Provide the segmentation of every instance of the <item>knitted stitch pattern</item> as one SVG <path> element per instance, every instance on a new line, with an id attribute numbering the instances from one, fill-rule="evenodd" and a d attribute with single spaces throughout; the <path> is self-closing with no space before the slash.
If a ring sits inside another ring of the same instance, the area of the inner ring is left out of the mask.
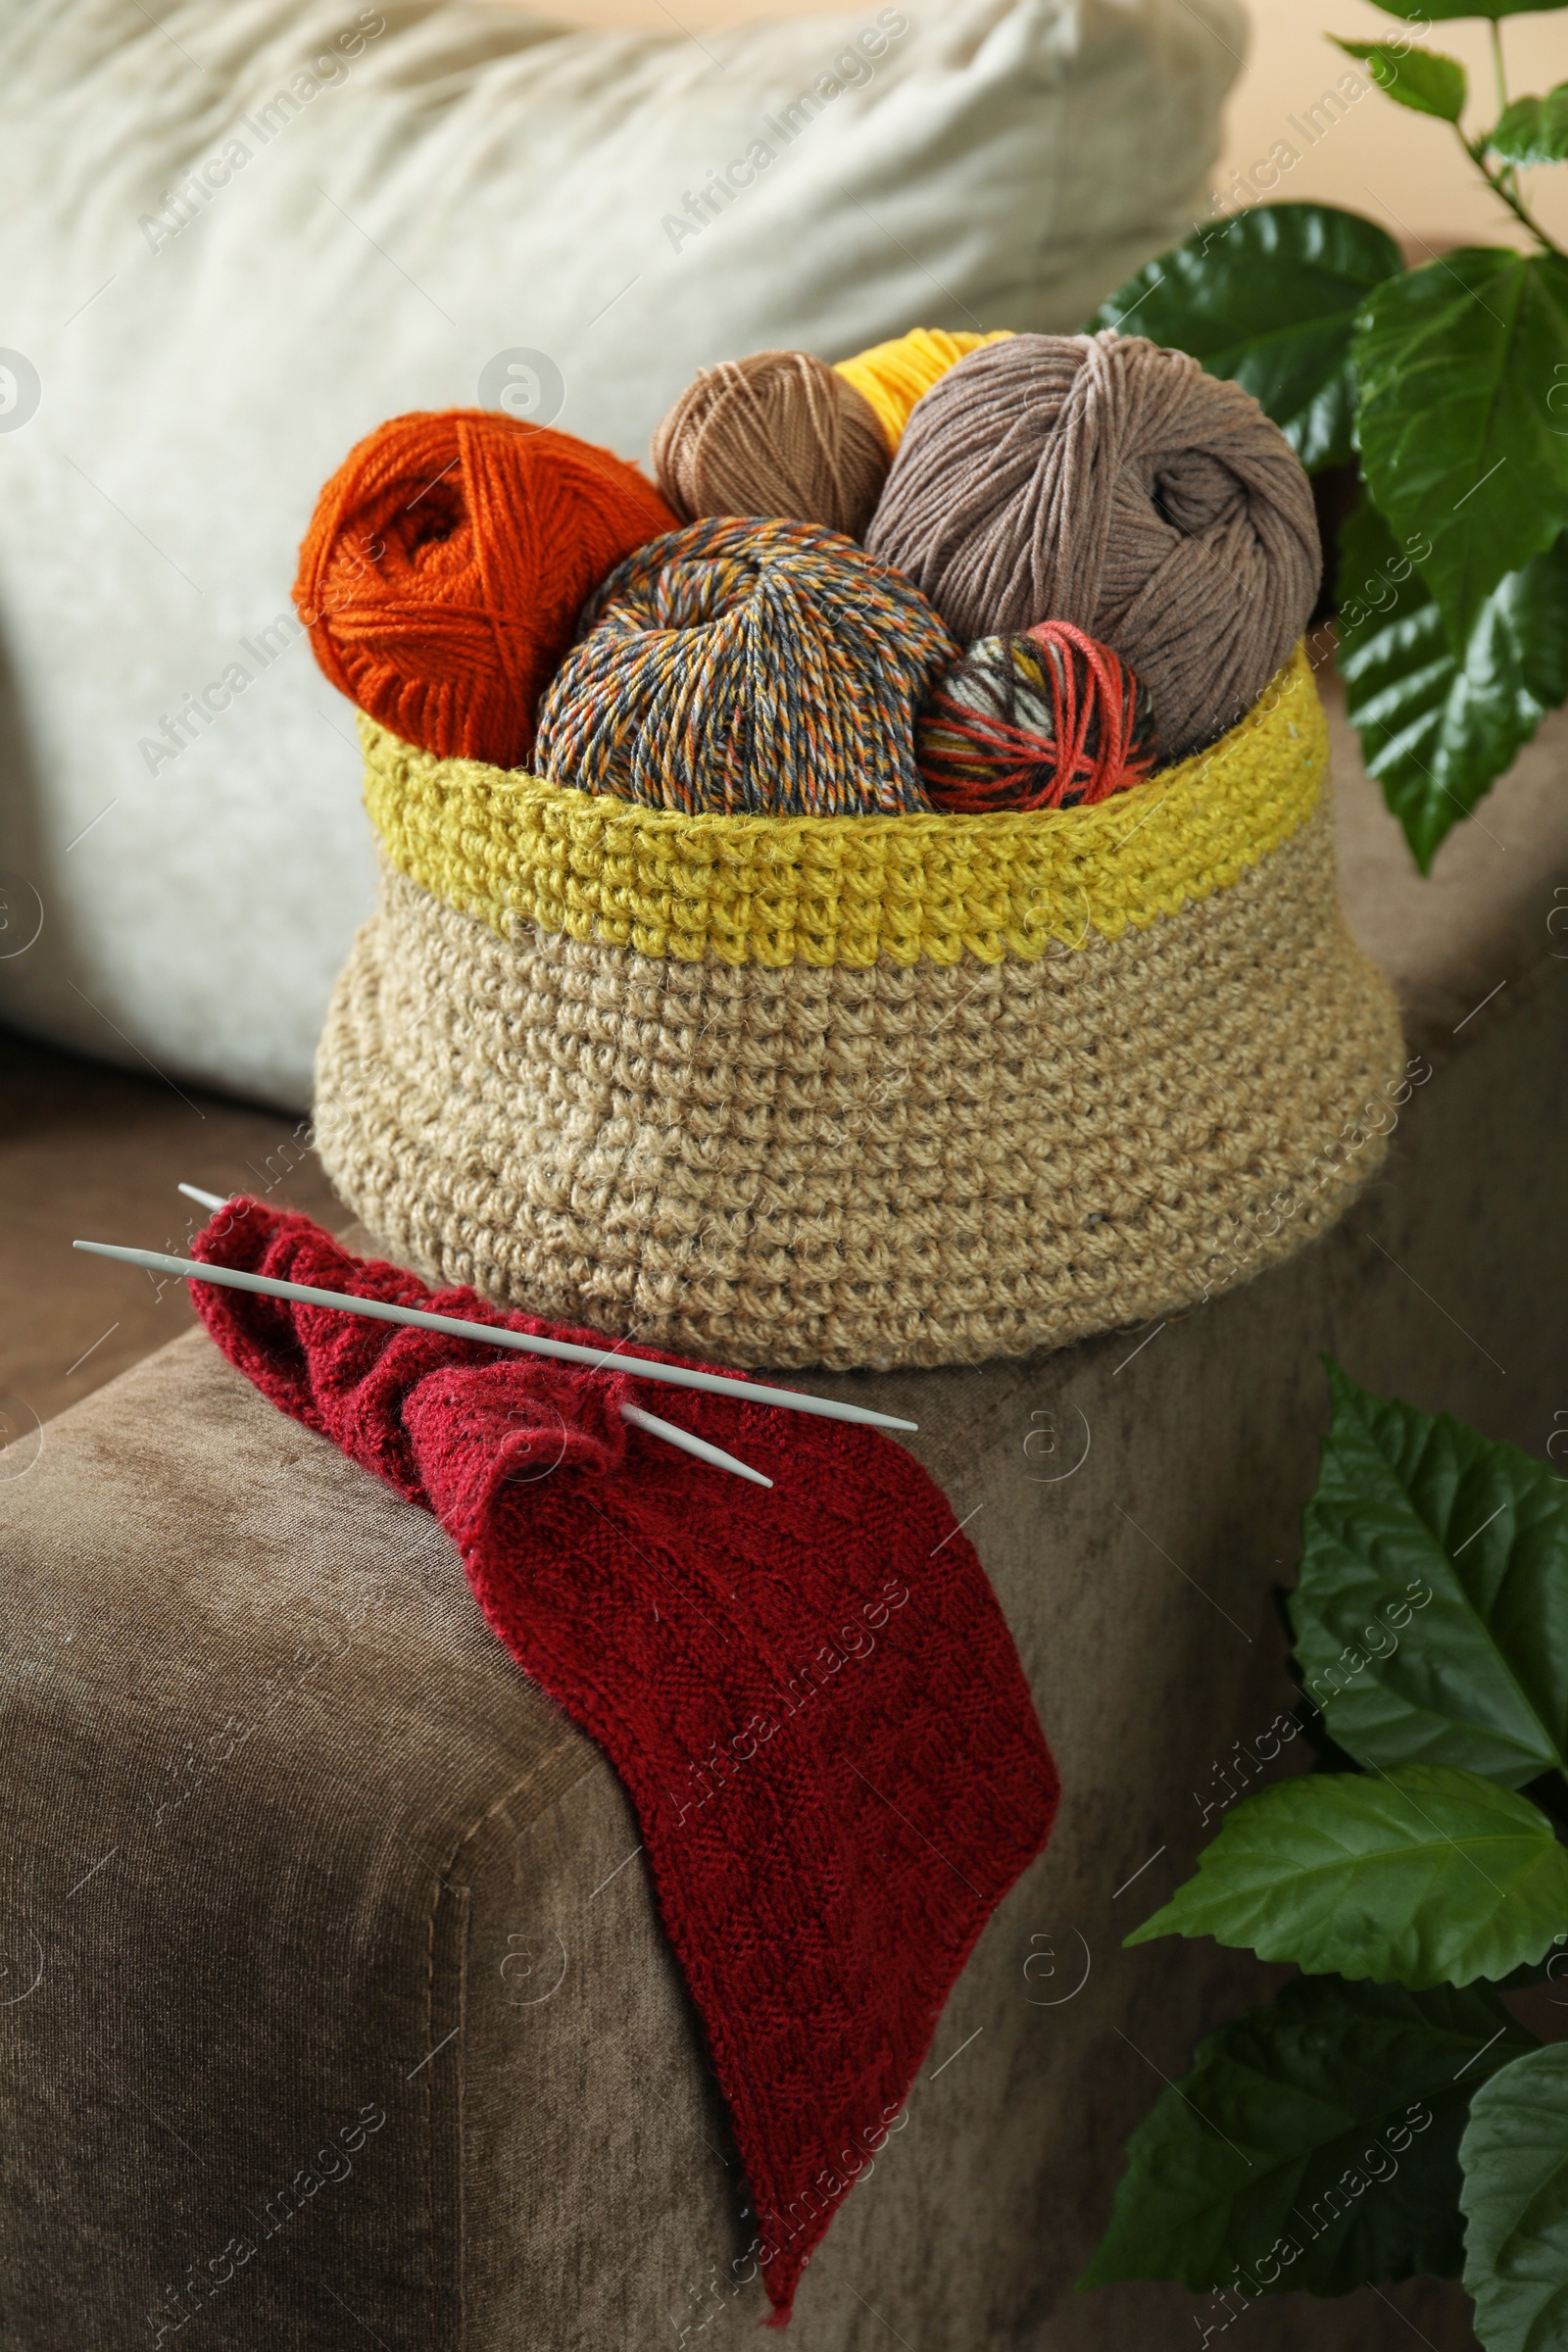
<path id="1" fill-rule="evenodd" d="M 777 2321 L 787 2319 L 802 2270 L 856 2175 L 869 2164 L 909 2090 L 953 1983 L 995 1905 L 1047 1841 L 1059 1789 L 1010 1636 L 976 1556 L 941 1492 L 912 1458 L 876 1431 L 668 1388 L 489 1350 L 484 1346 L 194 1283 L 193 1298 L 214 1339 L 264 1394 L 449 1529 L 486 1621 L 521 1666 L 607 1751 L 632 1801 L 662 1920 L 701 2018 L 756 2209 L 759 2259 Z M 204 1260 L 540 1333 L 537 1319 L 498 1313 L 466 1291 L 435 1295 L 395 1267 L 353 1259 L 308 1219 L 231 1200 L 192 1247 Z M 632 1394 L 777 1480 L 765 1494 L 627 1429 L 617 1406 Z"/>
<path id="2" fill-rule="evenodd" d="M 318 1060 L 317 1136 L 338 1190 L 396 1254 L 505 1298 L 731 1361 L 781 1366 L 947 1363 L 1054 1346 L 1181 1309 L 1289 1254 L 1331 1223 L 1381 1160 L 1404 1070 L 1397 1014 L 1386 984 L 1347 937 L 1337 899 L 1328 814 L 1323 810 L 1236 881 L 1110 941 L 1080 921 L 1080 945 L 1031 959 L 882 960 L 867 968 L 655 957 L 519 924 L 506 940 L 387 867 L 380 912 L 363 931 L 334 995 Z"/>
<path id="3" fill-rule="evenodd" d="M 1327 727 L 1304 655 L 1298 652 L 1244 720 L 1212 748 L 1099 805 L 1059 812 L 826 817 L 683 815 L 564 789 L 522 773 L 419 753 L 362 716 L 367 808 L 394 866 L 505 935 L 513 918 L 660 957 L 787 966 L 798 962 L 870 969 L 883 955 L 900 964 L 1036 958 L 1086 944 L 1086 925 L 1112 940 L 1230 885 L 1307 821 L 1327 773 Z"/>

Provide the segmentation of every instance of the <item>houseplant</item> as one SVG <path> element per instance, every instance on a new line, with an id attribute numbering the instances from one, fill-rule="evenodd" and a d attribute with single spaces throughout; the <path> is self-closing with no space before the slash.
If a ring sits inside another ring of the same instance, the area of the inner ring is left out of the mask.
<path id="1" fill-rule="evenodd" d="M 1375 0 L 1407 25 L 1471 16 L 1489 19 L 1495 81 L 1490 128 L 1461 128 L 1471 98 L 1463 66 L 1399 29 L 1385 41 L 1344 41 L 1347 91 L 1362 66 L 1392 100 L 1448 125 L 1527 243 L 1446 251 L 1410 267 L 1385 229 L 1358 213 L 1311 203 L 1254 202 L 1206 224 L 1125 282 L 1089 323 L 1120 327 L 1192 352 L 1212 372 L 1241 380 L 1287 434 L 1310 472 L 1354 463 L 1360 499 L 1341 538 L 1337 590 L 1339 662 L 1365 756 L 1424 872 L 1450 826 L 1470 812 L 1568 687 L 1568 257 L 1537 219 L 1519 173 L 1568 160 L 1568 81 L 1542 96 L 1508 97 L 1500 19 L 1566 0 Z M 1271 158 L 1273 185 L 1296 153 L 1283 140 Z"/>
<path id="2" fill-rule="evenodd" d="M 1298 2288 L 1326 2296 L 1421 2273 L 1463 2277 L 1487 2352 L 1528 2352 L 1560 2340 L 1568 2305 L 1568 2042 L 1540 2043 L 1502 2001 L 1498 1990 L 1568 1972 L 1568 1488 L 1550 1466 L 1454 1422 L 1369 1396 L 1332 1364 L 1333 1413 L 1289 1610 L 1304 1696 L 1294 1719 L 1319 1741 L 1318 1767 L 1231 1798 L 1195 1876 L 1127 1940 L 1204 1935 L 1300 1969 L 1271 2002 L 1222 2026 L 1199 2045 L 1192 2074 L 1166 2090 L 1133 2136 L 1112 2221 L 1080 2284 L 1142 2277 L 1179 2279 L 1210 2298 L 1199 2322 L 1205 2342 L 1260 2295 Z"/>

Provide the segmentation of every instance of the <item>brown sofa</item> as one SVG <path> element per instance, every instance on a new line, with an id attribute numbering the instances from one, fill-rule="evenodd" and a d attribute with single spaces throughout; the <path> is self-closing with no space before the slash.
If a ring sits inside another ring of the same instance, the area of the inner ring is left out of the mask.
<path id="1" fill-rule="evenodd" d="M 628 1804 L 604 1758 L 517 1671 L 482 1626 L 445 1535 L 264 1402 L 196 1333 L 177 1340 L 0 1458 L 6 1697 L 0 1715 L 0 2345 L 4 2352 L 125 2352 L 126 2347 L 595 2352 L 741 2340 L 765 2308 L 746 2258 L 745 2192 L 682 1984 L 660 1932 Z M 1567 729 L 1557 723 L 1421 885 L 1352 758 L 1340 758 L 1346 893 L 1355 928 L 1395 978 L 1431 1079 L 1414 1089 L 1386 1170 L 1326 1243 L 1183 1319 L 1030 1362 L 827 1382 L 919 1419 L 916 1446 L 968 1524 L 1016 1637 L 1066 1790 L 1053 1844 L 994 1918 L 955 1993 L 898 2132 L 846 2203 L 800 2291 L 797 2352 L 1082 2352 L 1191 2346 L 1217 2315 L 1161 2284 L 1075 2295 L 1072 2282 L 1105 2220 L 1125 2135 L 1204 2027 L 1276 1979 L 1207 1945 L 1118 1946 L 1190 1865 L 1217 1767 L 1289 1697 L 1273 1590 L 1289 1573 L 1325 1405 L 1322 1348 L 1361 1379 L 1543 1451 L 1568 1399 L 1557 1342 L 1568 1256 L 1557 1201 L 1568 1117 L 1560 1079 L 1568 1013 L 1552 915 L 1568 877 Z M 1459 2291 L 1421 2281 L 1326 2305 L 1284 2297 L 1239 2323 L 1272 2352 L 1470 2341 Z"/>

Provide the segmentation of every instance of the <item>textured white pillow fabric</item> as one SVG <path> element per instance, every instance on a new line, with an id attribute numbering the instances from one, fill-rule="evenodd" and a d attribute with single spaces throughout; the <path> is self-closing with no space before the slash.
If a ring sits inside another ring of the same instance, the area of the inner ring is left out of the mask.
<path id="1" fill-rule="evenodd" d="M 328 987 L 372 892 L 351 711 L 321 680 L 288 608 L 296 550 L 320 482 L 377 420 L 410 409 L 502 403 L 642 459 L 654 422 L 700 365 L 776 343 L 838 358 L 914 323 L 1072 329 L 1130 268 L 1186 229 L 1215 148 L 1218 110 L 1246 37 L 1235 0 L 920 0 L 690 37 L 570 31 L 466 0 L 174 0 L 151 15 L 132 0 L 0 0 L 0 1017 L 96 1053 L 300 1105 Z"/>

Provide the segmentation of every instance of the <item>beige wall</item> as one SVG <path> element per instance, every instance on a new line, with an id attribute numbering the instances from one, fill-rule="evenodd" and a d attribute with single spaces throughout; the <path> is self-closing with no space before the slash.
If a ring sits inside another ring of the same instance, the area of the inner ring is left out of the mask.
<path id="1" fill-rule="evenodd" d="M 1303 152 L 1281 181 L 1276 195 L 1332 202 L 1367 212 L 1400 237 L 1440 236 L 1465 241 L 1509 241 L 1519 233 L 1511 217 L 1480 182 L 1449 126 L 1396 105 L 1374 89 L 1312 147 L 1287 122 L 1322 95 L 1349 64 L 1323 37 L 1330 29 L 1348 38 L 1378 39 L 1399 31 L 1388 15 L 1365 0 L 1248 0 L 1254 24 L 1252 54 L 1229 101 L 1223 178 L 1232 167 L 1245 171 L 1281 139 Z M 1515 17 L 1501 27 L 1509 95 L 1542 90 L 1568 77 L 1568 12 Z M 1462 24 L 1435 24 L 1424 42 L 1464 62 L 1475 97 L 1466 123 L 1479 130 L 1496 118 L 1490 47 L 1485 25 Z M 1560 241 L 1568 241 L 1568 166 L 1526 175 L 1525 195 Z"/>
<path id="2" fill-rule="evenodd" d="M 1350 38 L 1383 38 L 1400 28 L 1367 0 L 1249 0 L 1255 27 L 1251 54 L 1238 80 L 1229 106 L 1221 183 L 1285 140 L 1302 153 L 1274 193 L 1325 201 L 1368 212 L 1402 239 L 1507 240 L 1516 233 L 1511 219 L 1478 180 L 1448 126 L 1397 107 L 1373 90 L 1312 147 L 1287 122 L 1312 105 L 1349 65 L 1323 37 L 1331 29 Z M 659 0 L 540 0 L 535 12 L 577 24 L 695 32 L 762 16 L 842 13 L 846 0 L 775 0 L 766 8 L 736 0 L 679 0 L 673 10 Z M 1541 90 L 1568 77 L 1568 12 L 1516 17 L 1502 28 L 1511 95 Z M 1464 60 L 1480 97 L 1470 120 L 1479 128 L 1494 118 L 1492 71 L 1485 27 L 1461 24 L 1435 26 L 1428 43 Z M 1568 166 L 1531 175 L 1541 214 L 1560 240 L 1568 243 Z"/>

